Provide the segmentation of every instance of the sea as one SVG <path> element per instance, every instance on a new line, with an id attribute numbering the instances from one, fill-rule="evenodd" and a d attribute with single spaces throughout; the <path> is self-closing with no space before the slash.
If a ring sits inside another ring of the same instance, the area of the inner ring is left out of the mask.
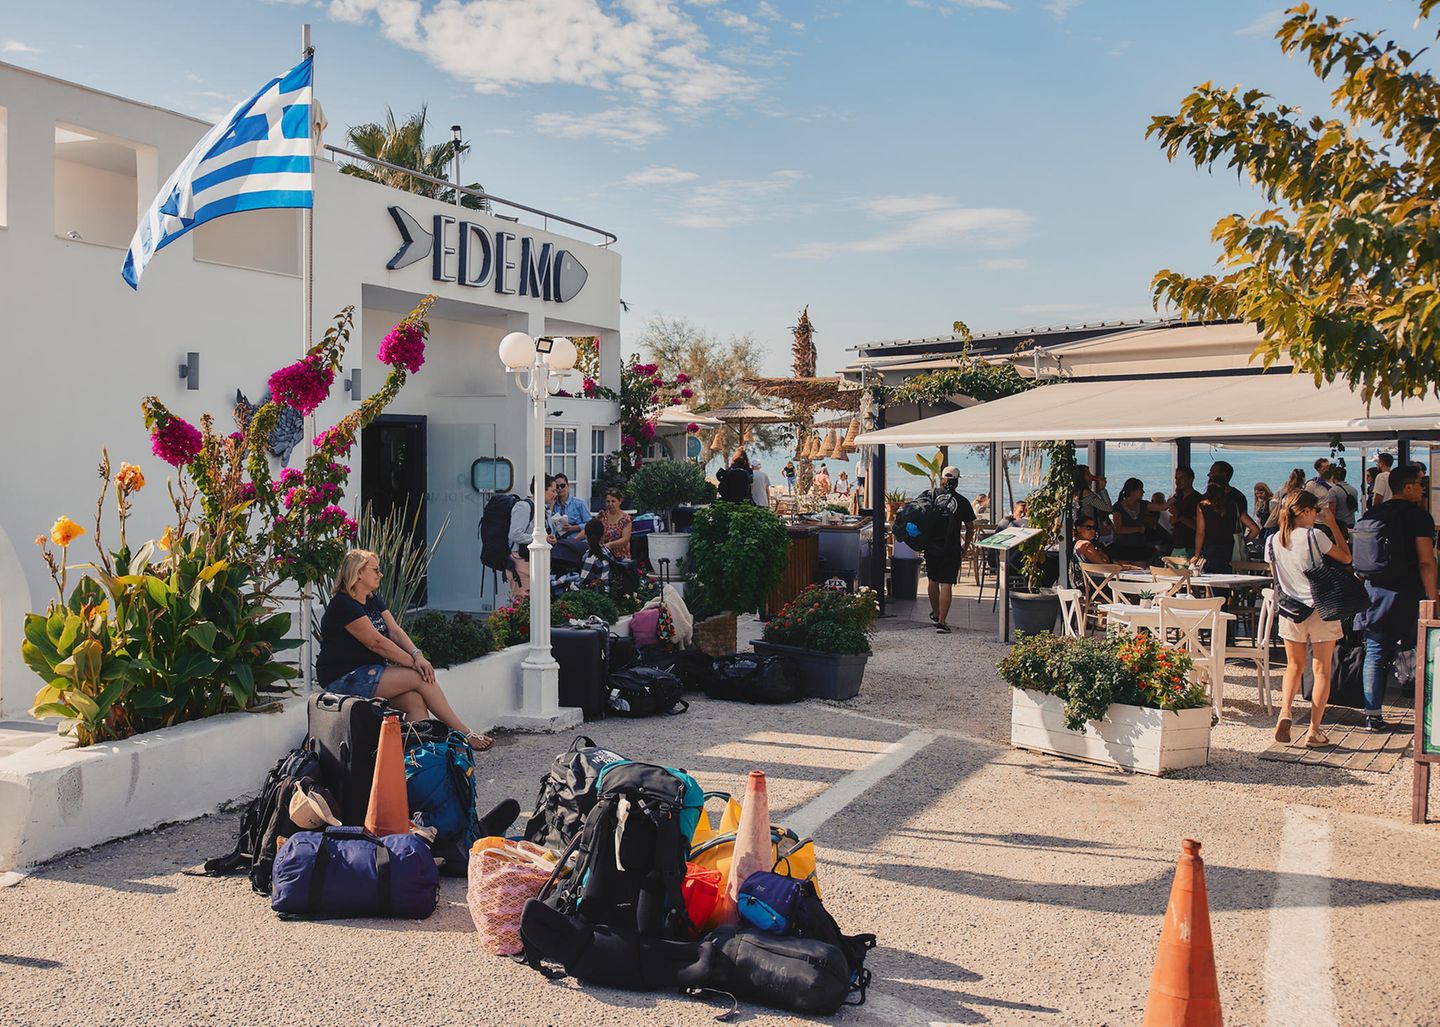
<path id="1" fill-rule="evenodd" d="M 1210 464 L 1225 459 L 1236 469 L 1232 482 L 1250 501 L 1255 483 L 1264 481 L 1277 494 L 1293 468 L 1302 468 L 1307 479 L 1313 475 L 1313 464 L 1318 457 L 1345 458 L 1349 483 L 1356 484 L 1363 478 L 1362 454 L 1372 464 L 1379 447 L 1363 451 L 1353 447 L 1333 456 L 1328 445 L 1278 449 L 1192 443 L 1190 464 L 1196 473 L 1197 486 L 1202 492 Z M 1110 496 L 1117 497 L 1126 478 L 1140 478 L 1146 497 L 1155 492 L 1173 493 L 1172 448 L 1166 444 L 1111 442 L 1105 446 L 1105 475 Z M 988 447 L 951 446 L 948 461 L 961 472 L 960 491 L 972 499 L 990 491 Z M 916 451 L 931 456 L 935 451 L 891 448 L 887 448 L 886 488 L 913 496 L 930 485 L 927 479 L 901 469 L 901 462 L 913 462 Z M 1022 479 L 1017 448 L 1007 447 L 1008 484 L 1004 502 L 1007 508 L 1015 499 L 1023 499 L 1038 486 Z M 775 485 L 783 484 L 779 472 L 792 455 L 786 451 L 752 452 Z M 825 465 L 833 482 L 843 469 L 853 483 L 857 474 L 857 458 L 853 455 L 845 460 L 815 460 L 815 466 Z M 1084 461 L 1084 447 L 1080 447 L 1077 456 Z"/>

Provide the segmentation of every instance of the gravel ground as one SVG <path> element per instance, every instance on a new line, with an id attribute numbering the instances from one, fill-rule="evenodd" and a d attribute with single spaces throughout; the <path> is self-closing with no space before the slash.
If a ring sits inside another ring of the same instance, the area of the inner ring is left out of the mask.
<path id="1" fill-rule="evenodd" d="M 1161 780 L 1009 749 L 1007 692 L 992 669 L 1004 650 L 982 633 L 959 631 L 946 637 L 901 616 L 884 622 L 860 697 L 845 704 L 813 701 L 777 709 L 694 700 L 687 716 L 588 725 L 586 732 L 632 756 L 686 766 L 707 788 L 740 789 L 751 766 L 767 769 L 775 818 L 781 822 L 888 746 L 922 731 L 935 737 L 898 770 L 849 802 L 816 831 L 827 903 L 846 930 L 878 933 L 870 1002 L 835 1016 L 835 1023 L 1133 1024 L 1141 1019 L 1159 926 L 1182 836 L 1202 838 L 1225 1015 L 1231 1025 L 1267 1022 L 1263 979 L 1281 822 L 1287 805 L 1322 808 L 1331 829 L 1330 916 L 1337 1023 L 1435 1024 L 1433 962 L 1411 930 L 1440 913 L 1440 828 L 1408 826 L 1409 763 L 1386 776 L 1260 763 L 1266 726 L 1244 706 L 1214 733 L 1211 765 Z M 695 1000 L 547 983 L 529 970 L 477 950 L 461 881 L 446 881 L 438 913 L 424 922 L 281 923 L 241 881 L 183 877 L 180 868 L 230 848 L 234 814 L 213 816 L 57 860 L 0 895 L 0 1024 L 701 1024 L 714 1010 Z M 541 773 L 566 738 L 507 735 L 482 762 L 481 799 L 513 795 L 529 806 Z M 792 1023 L 794 1018 L 743 1005 L 740 1023 Z"/>

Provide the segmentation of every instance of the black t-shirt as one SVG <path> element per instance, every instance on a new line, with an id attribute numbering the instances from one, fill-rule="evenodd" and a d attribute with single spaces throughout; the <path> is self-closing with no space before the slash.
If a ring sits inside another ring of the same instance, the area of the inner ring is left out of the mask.
<path id="1" fill-rule="evenodd" d="M 733 466 L 724 470 L 718 479 L 717 496 L 722 500 L 732 502 L 750 502 L 753 476 L 749 469 Z"/>
<path id="2" fill-rule="evenodd" d="M 1391 570 L 1383 584 L 1387 588 L 1424 595 L 1424 588 L 1414 544 L 1420 538 L 1434 539 L 1436 527 L 1432 516 L 1419 505 L 1403 499 L 1391 499 L 1371 509 L 1363 520 L 1380 520 L 1385 526 L 1385 534 L 1390 543 Z"/>
<path id="3" fill-rule="evenodd" d="M 377 631 L 388 638 L 388 631 L 382 613 L 388 608 L 377 591 L 371 594 L 364 605 L 342 592 L 331 597 L 321 621 L 322 640 L 316 666 L 317 680 L 322 687 L 360 667 L 385 662 L 384 659 L 365 646 L 345 627 L 362 618 L 367 618 Z"/>
<path id="4" fill-rule="evenodd" d="M 921 493 L 921 497 L 928 498 L 931 503 L 946 516 L 944 541 L 939 546 L 927 541 L 925 550 L 938 550 L 958 553 L 962 544 L 962 526 L 967 523 L 973 523 L 977 517 L 970 502 L 963 494 L 951 489 L 941 488 L 933 491 L 929 490 Z"/>

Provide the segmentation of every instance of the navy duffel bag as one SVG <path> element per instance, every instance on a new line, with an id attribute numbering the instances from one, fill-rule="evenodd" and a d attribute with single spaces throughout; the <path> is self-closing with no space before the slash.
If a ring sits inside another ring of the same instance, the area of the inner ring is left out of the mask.
<path id="1" fill-rule="evenodd" d="M 311 918 L 387 917 L 428 919 L 438 903 L 439 875 L 429 847 L 423 839 L 412 834 L 375 837 L 359 826 L 338 826 L 319 831 L 296 832 L 278 851 L 272 873 L 271 909 L 282 915 Z"/>

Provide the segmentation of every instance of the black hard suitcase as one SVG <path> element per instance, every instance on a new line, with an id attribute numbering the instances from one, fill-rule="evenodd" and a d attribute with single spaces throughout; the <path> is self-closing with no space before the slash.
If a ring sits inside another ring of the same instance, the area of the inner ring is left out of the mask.
<path id="1" fill-rule="evenodd" d="M 609 628 L 579 628 L 557 627 L 551 631 L 552 652 L 559 666 L 558 679 L 559 706 L 580 708 L 586 721 L 603 719 L 607 714 L 609 691 Z"/>
<path id="2" fill-rule="evenodd" d="M 381 724 L 386 715 L 399 713 L 384 700 L 322 692 L 311 697 L 308 706 L 309 734 L 319 759 L 323 783 L 335 796 L 340 807 L 338 815 L 345 825 L 363 825 L 369 801 Z"/>

